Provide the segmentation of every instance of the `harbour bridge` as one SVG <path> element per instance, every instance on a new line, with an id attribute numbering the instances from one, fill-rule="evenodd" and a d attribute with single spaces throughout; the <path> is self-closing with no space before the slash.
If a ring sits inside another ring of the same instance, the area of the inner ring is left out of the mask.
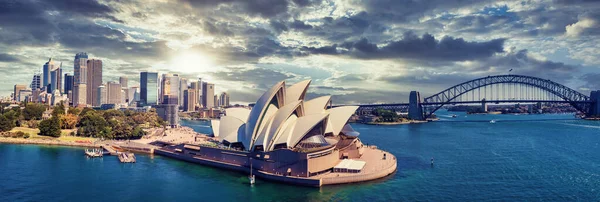
<path id="1" fill-rule="evenodd" d="M 539 78 L 531 76 L 515 75 L 496 75 L 470 80 L 453 86 L 431 96 L 421 99 L 419 91 L 411 91 L 408 103 L 366 104 L 358 105 L 363 109 L 372 109 L 376 108 L 393 109 L 402 109 L 408 111 L 409 118 L 417 120 L 422 120 L 428 118 L 436 111 L 445 105 L 466 104 L 481 104 L 483 111 L 487 111 L 487 103 L 494 103 L 567 103 L 587 116 L 600 116 L 600 90 L 592 91 L 588 96 L 556 82 L 546 79 Z"/>

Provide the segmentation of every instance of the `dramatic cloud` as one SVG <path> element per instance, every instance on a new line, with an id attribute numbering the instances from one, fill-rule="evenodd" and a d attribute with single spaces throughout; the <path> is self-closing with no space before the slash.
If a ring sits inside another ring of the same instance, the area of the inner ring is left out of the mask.
<path id="1" fill-rule="evenodd" d="M 498 53 L 503 52 L 503 46 L 505 39 L 497 39 L 485 42 L 468 42 L 461 38 L 445 37 L 440 40 L 436 40 L 431 34 L 424 34 L 421 38 L 409 32 L 404 34 L 403 39 L 398 41 L 393 41 L 385 45 L 379 46 L 370 42 L 364 38 L 356 42 L 349 42 L 339 45 L 328 46 L 316 48 L 308 47 L 302 48 L 314 54 L 340 54 L 349 55 L 360 58 L 369 59 L 400 58 L 422 60 L 462 61 L 486 58 Z"/>
<path id="2" fill-rule="evenodd" d="M 600 60 L 596 57 L 600 52 L 600 4 L 596 1 L 524 1 L 436 0 L 424 1 L 402 0 L 151 0 L 107 1 L 93 0 L 0 0 L 0 73 L 0 93 L 8 96 L 14 84 L 28 84 L 33 76 L 50 57 L 63 63 L 64 72 L 72 72 L 73 58 L 76 52 L 88 52 L 91 57 L 104 60 L 104 81 L 116 80 L 120 76 L 127 76 L 135 86 L 141 70 L 177 73 L 190 79 L 199 78 L 215 83 L 217 92 L 229 91 L 233 102 L 252 102 L 269 86 L 285 78 L 290 84 L 305 79 L 313 79 L 310 96 L 332 94 L 336 103 L 403 102 L 410 90 L 418 90 L 425 94 L 437 92 L 457 83 L 482 76 L 511 73 L 536 76 L 557 81 L 581 91 L 587 91 L 600 88 L 597 82 Z"/>

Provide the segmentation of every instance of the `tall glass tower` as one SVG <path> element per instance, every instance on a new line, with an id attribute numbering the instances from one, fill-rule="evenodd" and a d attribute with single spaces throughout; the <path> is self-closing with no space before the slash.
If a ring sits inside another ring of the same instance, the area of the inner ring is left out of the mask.
<path id="1" fill-rule="evenodd" d="M 154 105 L 158 104 L 158 73 L 156 72 L 141 72 L 140 77 L 140 104 L 143 106 Z"/>

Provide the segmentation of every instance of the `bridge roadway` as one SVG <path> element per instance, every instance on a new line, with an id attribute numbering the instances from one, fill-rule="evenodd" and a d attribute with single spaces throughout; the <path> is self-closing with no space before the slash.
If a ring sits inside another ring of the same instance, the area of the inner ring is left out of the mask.
<path id="1" fill-rule="evenodd" d="M 508 99 L 510 100 L 486 100 L 485 103 L 535 103 L 539 102 L 546 103 L 576 103 L 581 104 L 588 103 L 592 103 L 592 101 L 576 101 L 554 100 L 512 100 Z M 452 104 L 476 104 L 484 102 L 480 100 L 476 100 L 474 101 L 462 101 L 440 102 L 434 102 L 428 103 L 424 102 L 420 104 L 422 105 L 429 105 Z M 407 106 L 410 104 L 408 103 L 384 103 L 380 104 L 361 104 L 355 105 L 353 106 L 366 107 L 373 107 L 396 106 Z M 344 105 L 337 105 L 333 107 L 346 106 Z"/>

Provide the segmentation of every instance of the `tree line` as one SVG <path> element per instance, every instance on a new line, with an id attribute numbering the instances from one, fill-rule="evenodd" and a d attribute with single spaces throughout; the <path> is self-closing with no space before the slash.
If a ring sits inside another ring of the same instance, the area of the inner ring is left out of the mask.
<path id="1" fill-rule="evenodd" d="M 37 128 L 40 130 L 39 135 L 55 137 L 61 137 L 61 129 L 77 129 L 76 132 L 71 132 L 73 136 L 91 137 L 109 139 L 137 139 L 146 134 L 143 128 L 158 127 L 164 126 L 165 122 L 157 115 L 154 108 L 147 112 L 138 112 L 130 110 L 121 111 L 112 109 L 103 111 L 86 108 L 81 109 L 72 107 L 66 108 L 62 102 L 52 108 L 51 118 L 42 120 L 44 112 L 50 108 L 46 105 L 35 103 L 24 104 L 24 108 L 14 107 L 10 109 L 6 109 L 7 104 L 0 104 L 1 109 L 0 122 L 0 132 L 9 131 L 18 126 Z"/>

